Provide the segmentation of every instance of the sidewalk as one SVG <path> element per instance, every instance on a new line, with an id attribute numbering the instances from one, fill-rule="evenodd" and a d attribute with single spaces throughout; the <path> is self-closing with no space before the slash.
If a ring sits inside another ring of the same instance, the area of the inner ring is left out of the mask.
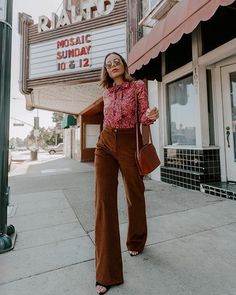
<path id="1" fill-rule="evenodd" d="M 94 171 L 93 164 L 87 163 L 79 163 L 75 161 L 62 158 L 48 161 L 40 160 L 33 162 L 26 162 L 10 175 L 9 182 L 11 193 L 8 224 L 13 224 L 16 228 L 18 235 L 15 247 L 13 251 L 0 255 L 0 295 L 91 295 L 96 294 L 95 288 L 94 231 Z M 113 288 L 106 294 L 143 295 L 236 295 L 236 202 L 211 196 L 158 182 L 150 180 L 145 180 L 148 224 L 148 241 L 144 252 L 136 257 L 130 257 L 125 246 L 127 223 L 126 206 L 122 181 L 120 178 L 119 191 L 119 214 L 125 284 L 118 287 Z"/>

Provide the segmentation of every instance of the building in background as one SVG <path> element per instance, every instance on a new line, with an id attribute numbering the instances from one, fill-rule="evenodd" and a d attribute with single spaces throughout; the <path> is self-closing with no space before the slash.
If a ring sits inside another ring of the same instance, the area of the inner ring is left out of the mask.
<path id="1" fill-rule="evenodd" d="M 99 85 L 101 69 L 105 55 L 112 51 L 117 51 L 127 60 L 127 12 L 125 0 L 100 0 L 96 1 L 86 0 L 64 0 L 63 8 L 58 16 L 54 13 L 50 16 L 39 16 L 38 24 L 34 24 L 30 16 L 23 13 L 19 14 L 19 32 L 21 36 L 21 54 L 22 58 L 21 65 L 20 90 L 26 96 L 26 107 L 30 110 L 37 108 L 67 114 L 64 121 L 65 151 L 66 155 L 82 161 L 93 161 L 95 145 L 102 126 L 103 114 L 103 103 L 101 98 L 103 91 Z M 69 124 L 76 117 L 76 124 Z"/>
<path id="2" fill-rule="evenodd" d="M 152 173 L 153 178 L 177 185 L 231 198 L 235 197 L 235 193 L 230 187 L 230 183 L 236 183 L 236 28 L 235 24 L 236 10 L 236 1 L 230 0 L 144 0 L 139 2 L 137 14 L 139 18 L 135 22 L 130 11 L 129 16 L 132 21 L 132 39 L 130 43 L 131 50 L 128 59 L 130 71 L 135 77 L 148 79 L 150 105 L 158 105 L 160 112 L 160 121 L 152 127 L 154 141 L 162 157 L 162 168 L 157 172 Z M 129 0 L 130 8 L 133 1 Z"/>
<path id="3" fill-rule="evenodd" d="M 99 1 L 64 1 L 64 7 L 59 17 L 52 13 L 50 19 L 44 16 L 39 17 L 39 23 L 34 25 L 30 17 L 24 14 L 20 15 L 20 29 L 22 43 L 21 91 L 25 94 L 28 109 L 39 108 L 61 112 L 68 114 L 63 124 L 65 129 L 66 155 L 82 161 L 92 161 L 94 157 L 94 150 L 97 139 L 102 127 L 103 111 L 102 90 L 99 86 L 100 72 L 104 56 L 109 52 L 116 51 L 128 59 L 130 72 L 137 78 L 146 79 L 148 87 L 150 107 L 157 105 L 160 110 L 160 119 L 152 127 L 153 141 L 159 151 L 162 161 L 162 166 L 150 175 L 154 179 L 189 188 L 229 197 L 235 196 L 228 183 L 236 181 L 236 34 L 235 26 L 236 0 L 149 0 L 135 1 L 129 0 Z M 76 125 L 72 124 L 73 118 L 77 118 Z"/>

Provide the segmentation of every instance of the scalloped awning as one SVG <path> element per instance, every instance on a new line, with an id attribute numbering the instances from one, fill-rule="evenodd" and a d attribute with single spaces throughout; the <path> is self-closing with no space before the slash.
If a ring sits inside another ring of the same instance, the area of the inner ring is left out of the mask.
<path id="1" fill-rule="evenodd" d="M 136 43 L 134 47 L 131 50 L 128 59 L 129 70 L 132 75 L 135 71 L 141 69 L 143 65 L 147 65 L 150 60 L 158 56 L 160 52 L 166 51 L 169 46 L 179 41 L 184 34 L 191 33 L 201 21 L 209 20 L 214 14 L 219 6 L 227 6 L 233 3 L 235 0 L 183 0 L 172 8 L 166 17 L 155 25 L 149 33 Z"/>

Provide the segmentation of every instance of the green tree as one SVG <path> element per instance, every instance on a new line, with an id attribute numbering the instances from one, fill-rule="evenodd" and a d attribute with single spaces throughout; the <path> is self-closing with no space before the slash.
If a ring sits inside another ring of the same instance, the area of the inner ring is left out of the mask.
<path id="1" fill-rule="evenodd" d="M 49 145 L 54 145 L 57 143 L 63 142 L 63 140 L 60 136 L 60 134 L 57 134 L 55 126 L 54 128 L 47 128 L 47 129 L 43 127 L 44 128 L 39 128 L 39 135 L 37 138 L 37 142 L 38 146 L 42 148 L 46 148 Z M 24 139 L 24 142 L 27 143 L 27 146 L 30 146 L 35 144 L 36 143 L 36 139 L 34 135 L 34 131 L 32 130 L 28 136 Z"/>
<path id="2" fill-rule="evenodd" d="M 56 122 L 56 126 L 57 128 L 59 124 L 61 127 L 61 123 L 63 119 L 64 115 L 63 113 L 53 112 L 52 115 L 52 120 L 55 124 Z"/>
<path id="3" fill-rule="evenodd" d="M 25 145 L 24 141 L 20 138 L 18 137 L 14 137 L 10 139 L 9 142 L 9 147 L 14 148 L 20 147 L 24 147 Z"/>
<path id="4" fill-rule="evenodd" d="M 59 113 L 55 112 L 52 115 L 52 120 L 55 124 L 56 122 L 55 127 L 48 127 L 47 129 L 43 127 L 39 129 L 39 135 L 37 138 L 37 142 L 38 146 L 42 148 L 46 148 L 49 145 L 56 145 L 62 142 L 63 142 L 63 133 L 61 127 L 61 123 L 63 119 L 63 113 Z M 36 143 L 36 139 L 34 135 L 34 130 L 32 130 L 28 136 L 24 139 L 24 145 L 30 146 L 35 144 Z"/>

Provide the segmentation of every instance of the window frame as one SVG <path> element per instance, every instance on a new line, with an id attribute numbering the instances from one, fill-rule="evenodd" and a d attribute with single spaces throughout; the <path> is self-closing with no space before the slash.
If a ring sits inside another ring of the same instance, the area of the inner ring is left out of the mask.
<path id="1" fill-rule="evenodd" d="M 193 74 L 193 63 L 192 61 L 187 64 L 176 70 L 163 76 L 163 77 L 161 85 L 161 91 L 162 95 L 160 96 L 161 100 L 161 104 L 163 107 L 164 116 L 162 116 L 163 136 L 163 141 L 164 147 L 173 147 L 173 145 L 169 145 L 168 134 L 168 127 L 169 129 L 168 120 L 168 116 L 167 118 L 168 110 L 167 93 L 167 84 L 168 84 L 175 81 L 185 77 L 186 76 Z M 191 147 L 192 146 L 189 145 L 184 146 L 184 145 L 180 147 L 182 148 L 187 147 Z M 193 148 L 194 147 L 196 147 L 194 144 Z M 197 137 L 196 140 L 197 142 Z"/>
<path id="2" fill-rule="evenodd" d="M 176 145 L 173 143 L 172 142 L 172 138 L 171 119 L 171 113 L 170 99 L 168 91 L 168 86 L 173 83 L 176 83 L 184 79 L 191 77 L 193 86 L 194 88 L 194 77 L 193 72 L 190 72 L 189 74 L 182 76 L 168 83 L 166 83 L 166 113 L 167 127 L 167 136 L 168 144 L 169 146 L 178 147 L 196 147 L 197 145 L 197 130 L 198 126 L 197 125 L 197 121 L 193 122 L 195 123 L 196 130 L 195 128 L 195 144 L 182 144 Z M 197 93 L 195 88 L 195 99 L 197 99 Z M 197 106 L 197 101 L 196 104 Z M 186 127 L 188 127 L 187 125 Z"/>

